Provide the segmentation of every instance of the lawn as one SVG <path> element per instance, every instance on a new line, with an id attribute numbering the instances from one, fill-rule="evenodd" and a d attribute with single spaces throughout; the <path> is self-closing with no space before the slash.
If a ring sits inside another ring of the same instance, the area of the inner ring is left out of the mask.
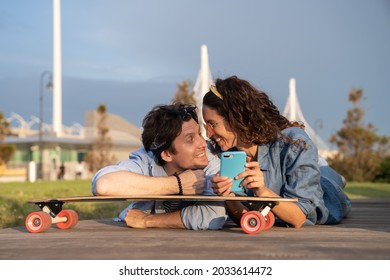
<path id="1" fill-rule="evenodd" d="M 70 196 L 78 196 L 91 195 L 91 182 L 88 180 L 78 180 L 74 181 L 57 181 L 37 182 L 33 183 L 25 182 L 0 183 L 0 228 L 12 227 L 22 225 L 24 225 L 24 219 L 30 212 L 39 210 L 38 206 L 28 203 L 29 199 L 48 198 Z M 79 219 L 99 219 L 116 217 L 128 204 L 128 202 L 105 202 L 95 203 L 92 202 L 88 203 L 66 203 L 66 207 L 73 209 L 79 213 Z M 390 184 L 380 183 L 348 183 L 345 190 L 348 195 L 351 199 L 380 198 L 390 198 Z"/>
<path id="2" fill-rule="evenodd" d="M 349 182 L 351 183 L 347 183 L 345 190 L 348 196 L 352 199 L 376 198 L 390 198 L 390 183 L 381 183 L 361 182 Z"/>

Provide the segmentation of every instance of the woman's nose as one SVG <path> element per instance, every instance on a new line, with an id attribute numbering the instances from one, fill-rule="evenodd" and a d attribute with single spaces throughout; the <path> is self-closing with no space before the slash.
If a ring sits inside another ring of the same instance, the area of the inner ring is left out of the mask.
<path id="1" fill-rule="evenodd" d="M 211 130 L 211 128 L 207 126 L 205 127 L 206 131 L 206 135 L 209 139 L 210 138 L 213 136 L 214 133 L 212 128 Z"/>

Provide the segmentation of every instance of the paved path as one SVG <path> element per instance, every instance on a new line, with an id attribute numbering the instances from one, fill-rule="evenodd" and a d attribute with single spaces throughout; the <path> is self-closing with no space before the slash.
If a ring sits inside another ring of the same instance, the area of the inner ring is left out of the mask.
<path id="1" fill-rule="evenodd" d="M 246 235 L 240 228 L 231 225 L 220 231 L 201 231 L 158 229 L 133 229 L 109 220 L 82 220 L 75 228 L 68 230 L 59 230 L 54 226 L 45 233 L 35 234 L 28 233 L 24 227 L 9 228 L 0 230 L 0 259 L 5 260 L 108 260 L 129 260 L 133 259 L 144 260 L 160 259 L 173 260 L 183 259 L 188 260 L 211 260 L 262 259 L 277 260 L 286 259 L 309 260 L 333 260 L 338 259 L 367 260 L 390 259 L 390 200 L 354 200 L 352 214 L 340 224 L 335 226 L 322 226 L 306 227 L 299 229 L 274 227 L 268 231 L 255 235 Z"/>

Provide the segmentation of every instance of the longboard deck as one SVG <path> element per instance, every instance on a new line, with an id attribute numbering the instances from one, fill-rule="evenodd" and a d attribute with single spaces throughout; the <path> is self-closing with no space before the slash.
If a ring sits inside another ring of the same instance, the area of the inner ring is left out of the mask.
<path id="1" fill-rule="evenodd" d="M 87 202 L 120 201 L 170 201 L 174 200 L 183 201 L 250 201 L 257 202 L 255 201 L 274 202 L 296 202 L 299 200 L 295 198 L 266 197 L 259 197 L 237 196 L 233 196 L 225 197 L 227 196 L 195 195 L 167 195 L 157 196 L 143 195 L 141 196 L 78 196 L 64 197 L 52 198 L 38 199 L 30 200 L 29 203 L 45 203 L 57 201 L 62 202 Z"/>

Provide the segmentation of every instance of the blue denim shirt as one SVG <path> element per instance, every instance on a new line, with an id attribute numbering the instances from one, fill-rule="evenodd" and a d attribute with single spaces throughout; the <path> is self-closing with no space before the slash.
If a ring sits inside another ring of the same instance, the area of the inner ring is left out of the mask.
<path id="1" fill-rule="evenodd" d="M 306 144 L 306 148 L 286 142 L 281 139 L 266 145 L 260 145 L 258 148 L 258 161 L 264 176 L 266 186 L 282 197 L 291 198 L 299 198 L 298 205 L 307 216 L 307 220 L 305 225 L 324 224 L 332 224 L 340 222 L 342 218 L 346 216 L 350 209 L 350 201 L 343 191 L 344 183 L 341 176 L 331 169 L 327 164 L 320 167 L 317 148 L 304 130 L 297 127 L 291 127 L 283 130 L 282 133 L 294 140 L 303 140 Z"/>
<path id="2" fill-rule="evenodd" d="M 182 220 L 186 228 L 195 230 L 210 229 L 216 230 L 222 228 L 227 218 L 225 204 L 220 202 L 197 202 L 192 204 L 182 203 L 181 214 Z M 92 193 L 96 195 L 95 189 L 96 181 L 105 174 L 120 171 L 130 171 L 148 176 L 168 176 L 162 166 L 158 165 L 153 154 L 146 152 L 144 148 L 140 148 L 129 155 L 129 159 L 121 162 L 115 165 L 104 167 L 95 174 L 92 180 Z M 220 167 L 220 162 L 218 157 L 214 155 L 207 149 L 207 155 L 209 162 L 208 166 L 204 170 L 206 177 L 206 182 L 202 195 L 215 195 L 212 190 L 209 177 L 217 173 Z M 155 213 L 164 213 L 165 211 L 162 202 L 151 202 L 133 202 L 124 210 L 119 214 L 119 220 L 124 221 L 127 211 L 130 209 L 136 208 L 146 212 Z"/>

